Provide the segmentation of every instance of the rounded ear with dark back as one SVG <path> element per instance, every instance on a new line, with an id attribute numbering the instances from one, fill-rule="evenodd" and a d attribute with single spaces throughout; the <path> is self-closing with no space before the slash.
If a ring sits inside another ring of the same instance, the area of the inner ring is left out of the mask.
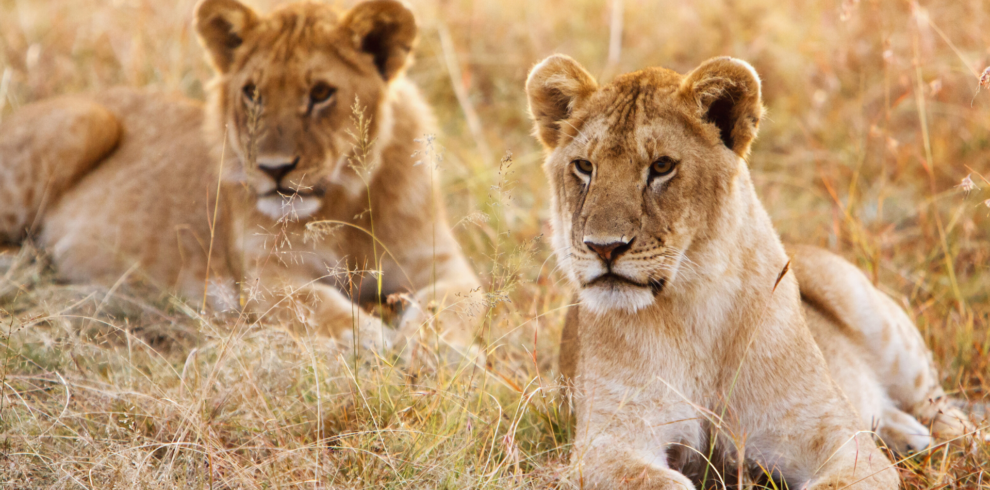
<path id="1" fill-rule="evenodd" d="M 236 50 L 243 44 L 245 34 L 254 26 L 258 18 L 254 11 L 235 0 L 203 0 L 196 6 L 194 25 L 201 43 L 206 49 L 214 68 L 221 73 L 225 73 L 229 71 L 233 63 Z"/>
<path id="2" fill-rule="evenodd" d="M 697 106 L 699 118 L 717 127 L 723 144 L 744 159 L 748 155 L 752 143 L 757 135 L 760 121 L 764 112 L 762 104 L 760 79 L 752 66 L 744 61 L 728 57 L 721 57 L 706 61 L 684 78 L 679 91 L 689 104 Z"/>
<path id="3" fill-rule="evenodd" d="M 385 81 L 392 80 L 406 67 L 417 39 L 418 31 L 414 15 L 398 1 L 390 0 L 378 0 L 361 3 L 348 11 L 341 23 L 342 28 L 349 30 L 355 49 L 370 56 L 377 70 Z"/>
<path id="4" fill-rule="evenodd" d="M 535 133 L 539 140 L 549 149 L 555 148 L 560 141 L 561 123 L 570 117 L 576 107 L 597 91 L 598 85 L 592 76 L 578 63 L 570 57 L 558 54 L 548 57 L 531 70 L 526 83 L 530 114 L 535 124 Z"/>

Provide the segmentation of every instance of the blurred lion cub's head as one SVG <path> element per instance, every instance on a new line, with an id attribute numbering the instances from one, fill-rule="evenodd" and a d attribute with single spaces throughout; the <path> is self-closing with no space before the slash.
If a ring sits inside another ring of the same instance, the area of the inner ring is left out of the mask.
<path id="1" fill-rule="evenodd" d="M 341 16 L 328 5 L 312 2 L 295 2 L 263 16 L 235 0 L 203 0 L 197 8 L 195 26 L 217 74 L 211 86 L 210 115 L 207 126 L 218 142 L 226 136 L 226 153 L 233 156 L 225 167 L 225 178 L 244 183 L 258 195 L 257 208 L 275 219 L 290 211 L 304 219 L 318 210 L 329 185 L 341 185 L 354 194 L 363 184 L 355 173 L 345 171 L 359 130 L 352 125 L 353 105 L 357 100 L 370 123 L 366 140 L 386 144 L 391 138 L 393 118 L 386 100 L 390 95 L 389 84 L 404 71 L 418 34 L 414 15 L 398 1 L 382 0 L 361 3 Z M 379 162 L 369 161 L 372 170 Z"/>

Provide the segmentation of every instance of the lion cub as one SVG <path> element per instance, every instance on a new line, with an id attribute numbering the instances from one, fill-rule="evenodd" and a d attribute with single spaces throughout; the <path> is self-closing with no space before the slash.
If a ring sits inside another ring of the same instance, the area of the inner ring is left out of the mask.
<path id="1" fill-rule="evenodd" d="M 695 488 L 684 472 L 703 464 L 712 443 L 717 449 L 714 459 L 755 463 L 797 489 L 897 489 L 900 480 L 890 461 L 874 442 L 872 429 L 898 451 L 920 450 L 930 443 L 930 431 L 913 417 L 932 419 L 939 435 L 957 436 L 967 429 L 966 416 L 948 407 L 923 340 L 903 311 L 849 263 L 821 249 L 800 247 L 787 254 L 754 190 L 745 160 L 763 114 L 760 79 L 749 63 L 727 57 L 708 60 L 686 76 L 658 67 L 620 76 L 602 87 L 574 60 L 557 54 L 540 63 L 530 73 L 526 87 L 537 136 L 547 149 L 545 169 L 552 186 L 552 215 L 556 253 L 578 293 L 580 306 L 568 314 L 561 351 L 561 369 L 571 384 L 577 422 L 572 459 L 585 488 Z"/>
<path id="2" fill-rule="evenodd" d="M 289 316 L 318 331 L 344 338 L 358 332 L 363 343 L 388 344 L 393 334 L 357 304 L 378 301 L 393 293 L 406 293 L 408 303 L 399 330 L 410 336 L 429 323 L 451 342 L 465 345 L 474 339 L 468 307 L 477 302 L 479 283 L 448 228 L 429 164 L 417 165 L 418 139 L 433 130 L 432 114 L 415 87 L 403 75 L 418 35 L 414 15 L 398 1 L 370 1 L 341 13 L 322 3 L 298 2 L 262 15 L 234 0 L 202 0 L 195 8 L 195 28 L 216 72 L 206 106 L 179 96 L 118 88 L 88 97 L 67 97 L 31 104 L 4 121 L 0 135 L 0 240 L 18 241 L 36 220 L 40 225 L 40 243 L 51 253 L 61 275 L 73 281 L 114 283 L 130 275 L 199 303 L 206 293 L 217 306 L 237 307 L 244 298 L 252 311 Z"/>

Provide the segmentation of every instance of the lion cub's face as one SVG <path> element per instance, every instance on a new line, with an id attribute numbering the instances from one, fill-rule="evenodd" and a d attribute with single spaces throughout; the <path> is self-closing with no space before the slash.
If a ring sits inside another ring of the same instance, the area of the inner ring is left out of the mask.
<path id="1" fill-rule="evenodd" d="M 364 2 L 340 17 L 328 6 L 314 3 L 295 3 L 263 16 L 233 0 L 205 0 L 197 7 L 196 28 L 217 72 L 211 103 L 213 131 L 226 135 L 226 151 L 237 156 L 237 164 L 224 170 L 226 178 L 244 182 L 258 195 L 257 209 L 276 219 L 290 212 L 302 219 L 318 211 L 328 187 L 336 185 L 353 186 L 356 177 L 346 166 L 355 144 L 352 106 L 358 100 L 371 124 L 368 140 L 387 135 L 391 121 L 381 108 L 388 94 L 388 85 L 405 67 L 417 33 L 414 16 L 397 1 Z"/>
<path id="2" fill-rule="evenodd" d="M 531 111 L 538 136 L 549 151 L 545 167 L 553 188 L 554 243 L 560 261 L 580 290 L 582 305 L 598 313 L 616 309 L 635 311 L 650 305 L 678 277 L 689 281 L 691 267 L 685 264 L 685 254 L 696 240 L 704 240 L 709 225 L 723 211 L 735 175 L 744 167 L 744 157 L 755 134 L 762 111 L 759 80 L 749 64 L 728 58 L 710 60 L 686 77 L 660 67 L 624 75 L 602 88 L 574 60 L 560 55 L 546 59 L 531 72 L 527 85 Z"/>

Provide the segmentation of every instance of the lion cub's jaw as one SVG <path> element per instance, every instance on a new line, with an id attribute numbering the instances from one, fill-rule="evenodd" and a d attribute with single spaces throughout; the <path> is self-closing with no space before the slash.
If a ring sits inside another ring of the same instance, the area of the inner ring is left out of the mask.
<path id="1" fill-rule="evenodd" d="M 326 193 L 341 189 L 352 198 L 362 192 L 379 166 L 381 149 L 391 143 L 393 88 L 408 63 L 418 32 L 413 14 L 398 2 L 387 0 L 365 2 L 339 16 L 330 6 L 314 3 L 294 3 L 263 16 L 234 0 L 203 0 L 196 9 L 196 28 L 217 74 L 211 87 L 207 130 L 216 140 L 217 151 L 230 156 L 224 163 L 224 179 L 245 184 L 257 195 L 256 209 L 273 218 L 307 218 L 321 209 Z"/>
<path id="2" fill-rule="evenodd" d="M 285 219 L 294 220 L 302 220 L 310 217 L 317 213 L 322 207 L 323 203 L 322 198 L 295 194 L 288 195 L 277 194 L 273 195 L 265 195 L 257 197 L 256 207 L 261 213 L 276 221 Z"/>
<path id="3" fill-rule="evenodd" d="M 611 311 L 635 312 L 654 304 L 657 296 L 705 275 L 692 261 L 692 245 L 705 242 L 724 221 L 723 210 L 737 200 L 741 187 L 737 181 L 748 179 L 744 161 L 762 115 L 759 78 L 747 63 L 729 58 L 713 59 L 686 76 L 659 67 L 625 75 L 602 87 L 577 63 L 566 56 L 550 56 L 531 71 L 527 84 L 531 113 L 536 125 L 536 134 L 549 152 L 544 166 L 553 187 L 552 219 L 556 252 L 571 281 L 579 287 L 582 306 L 599 315 Z"/>

